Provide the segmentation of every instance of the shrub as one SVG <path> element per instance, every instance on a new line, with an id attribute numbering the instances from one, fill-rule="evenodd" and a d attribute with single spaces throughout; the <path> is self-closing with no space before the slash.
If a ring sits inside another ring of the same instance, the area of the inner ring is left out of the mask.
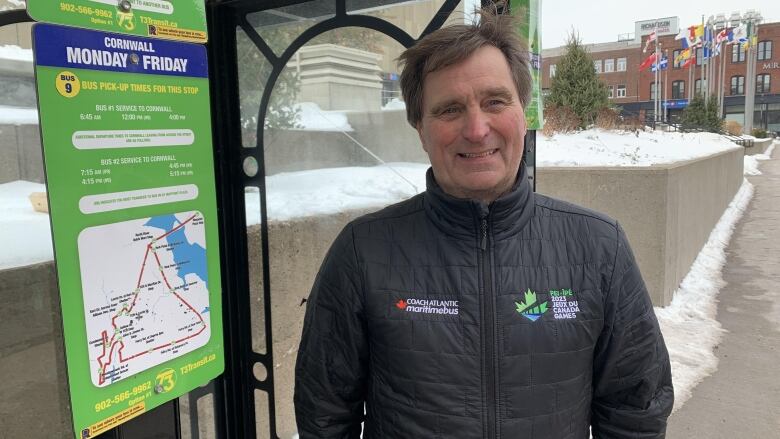
<path id="1" fill-rule="evenodd" d="M 768 134 L 766 130 L 761 128 L 754 128 L 752 132 L 752 135 L 757 138 L 767 138 Z"/>
<path id="2" fill-rule="evenodd" d="M 697 94 L 684 110 L 681 119 L 681 124 L 683 131 L 691 131 L 700 130 L 712 132 L 720 132 L 722 125 L 722 120 L 719 115 L 718 105 L 713 98 L 706 102 L 705 99 L 701 94 Z"/>
<path id="3" fill-rule="evenodd" d="M 581 120 L 570 107 L 566 106 L 547 105 L 544 110 L 545 119 L 545 123 L 542 131 L 545 136 L 550 137 L 556 132 L 565 133 L 576 130 L 581 125 Z"/>
<path id="4" fill-rule="evenodd" d="M 619 115 L 617 111 L 613 109 L 609 108 L 603 108 L 598 111 L 596 116 L 595 125 L 599 128 L 606 130 L 613 130 L 619 125 L 620 121 Z"/>
<path id="5" fill-rule="evenodd" d="M 742 133 L 742 125 L 737 122 L 732 120 L 727 120 L 729 121 L 724 121 L 722 128 L 725 131 L 729 134 L 735 136 L 740 136 Z"/>

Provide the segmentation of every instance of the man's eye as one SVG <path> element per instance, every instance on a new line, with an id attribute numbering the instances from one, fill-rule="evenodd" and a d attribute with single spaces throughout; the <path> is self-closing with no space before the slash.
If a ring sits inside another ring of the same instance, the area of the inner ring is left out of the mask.
<path id="1" fill-rule="evenodd" d="M 487 106 L 490 107 L 492 107 L 501 106 L 505 104 L 503 100 L 497 99 L 492 99 L 487 102 Z"/>
<path id="2" fill-rule="evenodd" d="M 443 109 L 441 112 L 441 114 L 454 114 L 458 112 L 458 108 L 456 107 L 450 107 Z"/>

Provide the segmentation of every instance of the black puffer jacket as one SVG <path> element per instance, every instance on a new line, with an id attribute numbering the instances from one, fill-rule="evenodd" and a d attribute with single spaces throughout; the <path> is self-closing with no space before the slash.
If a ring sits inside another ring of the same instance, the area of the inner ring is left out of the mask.
<path id="1" fill-rule="evenodd" d="M 650 300 L 623 231 L 615 221 L 597 213 L 531 192 L 523 166 L 513 191 L 486 207 L 480 203 L 456 199 L 442 192 L 428 170 L 428 190 L 421 195 L 350 223 L 339 235 L 323 263 L 310 296 L 296 367 L 295 406 L 300 438 L 358 438 L 363 420 L 366 439 L 442 438 L 585 439 L 592 424 L 594 438 L 663 438 L 673 399 L 669 359 Z"/>

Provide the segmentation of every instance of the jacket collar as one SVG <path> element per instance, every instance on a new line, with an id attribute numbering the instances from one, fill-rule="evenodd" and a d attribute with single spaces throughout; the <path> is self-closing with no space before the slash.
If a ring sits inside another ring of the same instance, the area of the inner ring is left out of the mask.
<path id="1" fill-rule="evenodd" d="M 427 215 L 436 226 L 446 234 L 458 237 L 468 237 L 473 238 L 479 235 L 480 223 L 483 218 L 487 219 L 493 239 L 500 240 L 516 234 L 523 229 L 533 215 L 534 207 L 534 195 L 527 177 L 527 170 L 524 162 L 522 162 L 515 183 L 510 191 L 501 196 L 489 205 L 477 200 L 456 198 L 444 192 L 435 180 L 432 168 L 427 169 L 426 182 L 427 188 L 424 199 L 424 204 Z"/>

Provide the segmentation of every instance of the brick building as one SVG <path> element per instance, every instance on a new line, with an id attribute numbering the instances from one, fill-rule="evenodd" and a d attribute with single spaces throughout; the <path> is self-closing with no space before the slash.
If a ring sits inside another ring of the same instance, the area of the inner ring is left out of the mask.
<path id="1" fill-rule="evenodd" d="M 637 22 L 637 37 L 623 41 L 585 45 L 593 60 L 595 69 L 608 88 L 611 102 L 628 112 L 652 115 L 654 107 L 653 97 L 655 76 L 648 68 L 639 72 L 639 65 L 653 50 L 652 43 L 647 53 L 643 53 L 648 34 L 652 29 L 642 32 L 640 24 L 645 22 Z M 758 53 L 755 67 L 756 79 L 754 126 L 780 132 L 780 22 L 761 24 L 757 26 Z M 659 50 L 667 54 L 670 67 L 659 72 L 660 92 L 659 98 L 665 101 L 667 116 L 673 121 L 678 118 L 694 93 L 701 91 L 704 83 L 702 79 L 703 61 L 700 48 L 695 67 L 684 68 L 674 64 L 674 57 L 682 48 L 682 42 L 674 39 L 679 30 L 676 24 L 676 18 L 671 18 L 664 29 L 658 32 Z M 745 124 L 745 90 L 747 66 L 746 53 L 739 44 L 723 45 L 723 54 L 713 58 L 716 73 L 710 78 L 715 89 L 720 82 L 721 62 L 725 62 L 723 117 Z M 542 54 L 542 89 L 548 90 L 558 61 L 565 51 L 565 47 L 544 50 Z"/>

